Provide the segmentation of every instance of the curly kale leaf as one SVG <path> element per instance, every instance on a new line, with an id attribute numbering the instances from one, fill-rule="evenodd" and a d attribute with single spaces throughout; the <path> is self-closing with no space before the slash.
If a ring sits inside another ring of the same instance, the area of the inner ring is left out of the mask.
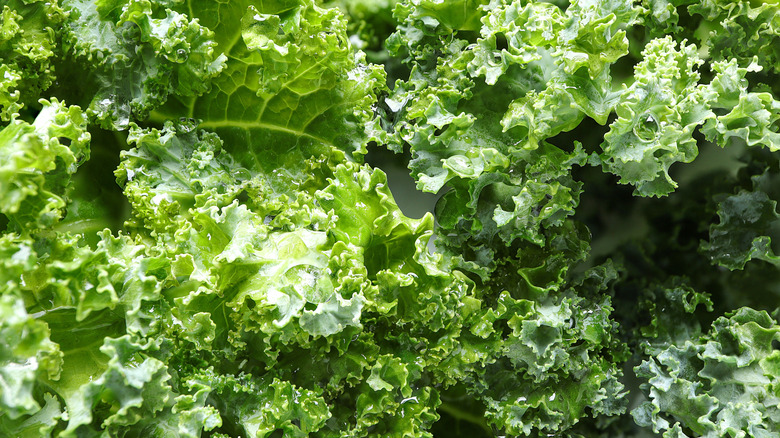
<path id="1" fill-rule="evenodd" d="M 772 346 L 780 336 L 780 326 L 765 312 L 742 308 L 715 321 L 710 332 L 679 345 L 671 345 L 644 362 L 636 369 L 638 376 L 647 380 L 642 386 L 650 399 L 631 413 L 639 425 L 652 427 L 655 432 L 664 432 L 664 436 L 686 436 L 682 430 L 687 430 L 700 437 L 715 437 L 737 435 L 756 437 L 769 436 L 777 429 L 777 394 L 773 388 L 777 385 L 777 371 L 780 352 Z"/>

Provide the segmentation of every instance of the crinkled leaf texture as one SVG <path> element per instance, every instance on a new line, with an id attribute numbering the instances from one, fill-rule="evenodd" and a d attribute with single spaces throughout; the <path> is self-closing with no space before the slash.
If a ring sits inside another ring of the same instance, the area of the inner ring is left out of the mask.
<path id="1" fill-rule="evenodd" d="M 571 178 L 573 171 L 585 165 L 596 165 L 634 187 L 636 195 L 648 197 L 668 196 L 678 186 L 669 173 L 676 163 L 691 163 L 698 155 L 699 132 L 723 147 L 740 141 L 777 150 L 779 106 L 772 93 L 750 90 L 746 76 L 764 69 L 755 58 L 716 57 L 708 65 L 705 80 L 699 71 L 706 62 L 701 54 L 713 40 L 702 40 L 698 46 L 670 35 L 658 35 L 650 25 L 646 40 L 636 41 L 631 55 L 626 31 L 642 20 L 647 24 L 666 13 L 660 1 L 646 9 L 627 1 L 574 1 L 564 10 L 549 2 L 441 2 L 412 0 L 400 2 L 394 13 L 401 24 L 388 41 L 388 50 L 404 59 L 410 71 L 408 80 L 398 81 L 384 102 L 381 138 L 396 152 L 408 146 L 412 156 L 409 166 L 420 190 L 435 192 L 449 187 L 436 209 L 441 229 L 439 244 L 448 250 L 460 267 L 484 278 L 496 269 L 496 262 L 528 241 L 542 248 L 560 225 L 573 215 L 580 201 L 581 183 Z M 580 146 L 581 140 L 563 141 L 565 132 L 608 123 L 615 114 L 604 137 Z M 628 80 L 612 77 L 626 67 L 619 62 L 633 56 L 638 59 Z M 753 9 L 741 7 L 733 12 L 738 15 Z"/>
<path id="2" fill-rule="evenodd" d="M 778 171 L 777 2 L 662 0 L 452 0 L 238 0 L 226 2 L 183 0 L 10 0 L 0 2 L 0 436 L 32 438 L 135 437 L 323 437 L 327 438 L 467 436 L 664 437 L 775 437 L 778 427 L 778 328 L 775 316 L 743 305 L 778 306 Z M 384 172 L 367 164 L 374 146 L 409 153 L 408 167 L 420 190 L 443 193 L 433 213 L 411 220 L 397 207 Z M 719 146 L 740 159 L 698 163 Z"/>
<path id="3" fill-rule="evenodd" d="M 14 0 L 3 2 L 0 12 L 0 121 L 7 122 L 16 116 L 26 106 L 34 105 L 42 97 L 41 92 L 51 86 L 55 79 L 54 64 L 60 52 L 58 46 L 58 31 L 65 22 L 66 14 L 56 1 L 20 1 Z"/>
<path id="4" fill-rule="evenodd" d="M 721 193 L 713 198 L 717 203 L 717 214 L 720 222 L 709 226 L 709 240 L 701 242 L 700 251 L 711 259 L 712 263 L 733 270 L 742 270 L 750 260 L 761 260 L 776 266 L 780 261 L 771 242 L 780 239 L 777 233 L 780 228 L 780 216 L 778 216 L 773 185 L 777 173 L 770 168 L 764 167 L 760 174 L 752 176 L 749 184 L 753 187 L 749 190 L 743 189 L 734 194 Z"/>
<path id="5" fill-rule="evenodd" d="M 604 125 L 619 96 L 612 89 L 609 65 L 629 51 L 624 28 L 635 21 L 637 12 L 629 2 L 574 2 L 564 13 L 555 5 L 539 2 L 442 2 L 422 1 L 403 1 L 395 8 L 400 29 L 387 41 L 391 53 L 404 56 L 411 70 L 409 80 L 397 82 L 391 95 L 384 100 L 390 121 L 385 127 L 385 141 L 398 150 L 408 143 L 412 156 L 410 167 L 420 190 L 436 192 L 446 185 L 450 188 L 437 207 L 442 232 L 440 241 L 454 252 L 461 266 L 485 278 L 510 246 L 527 241 L 543 248 L 578 205 L 581 185 L 571 178 L 571 169 L 585 164 L 588 156 L 581 147 L 563 149 L 545 140 L 575 128 L 587 116 Z M 476 43 L 470 40 L 477 31 Z"/>
<path id="6" fill-rule="evenodd" d="M 681 429 L 692 431 L 697 437 L 749 436 L 754 437 L 769 437 L 778 430 L 778 396 L 775 389 L 778 383 L 778 368 L 780 353 L 773 345 L 780 337 L 780 326 L 766 313 L 747 308 L 741 308 L 733 313 L 717 319 L 709 333 L 679 345 L 672 345 L 645 361 L 636 369 L 637 375 L 648 380 L 642 387 L 650 399 L 631 412 L 638 424 L 651 427 L 656 432 L 664 431 L 664 437 L 686 436 Z"/>
<path id="7" fill-rule="evenodd" d="M 79 107 L 69 107 L 53 98 L 52 102 L 41 100 L 42 109 L 32 123 L 14 119 L 0 131 L 0 212 L 8 218 L 17 232 L 28 233 L 36 229 L 50 227 L 61 219 L 66 206 L 71 176 L 75 173 L 79 165 L 90 157 L 90 135 L 87 131 L 87 119 Z"/>

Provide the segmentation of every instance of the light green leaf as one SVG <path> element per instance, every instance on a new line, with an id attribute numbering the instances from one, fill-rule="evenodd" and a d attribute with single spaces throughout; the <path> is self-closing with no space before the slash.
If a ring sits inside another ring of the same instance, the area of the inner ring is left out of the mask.
<path id="1" fill-rule="evenodd" d="M 73 106 L 69 107 L 53 98 L 51 102 L 42 100 L 43 108 L 32 124 L 16 119 L 0 131 L 0 212 L 8 217 L 15 231 L 26 234 L 34 232 L 38 229 L 51 227 L 60 220 L 67 205 L 67 195 L 70 188 L 70 179 L 77 169 L 90 155 L 89 143 L 90 139 L 85 116 L 79 107 Z"/>

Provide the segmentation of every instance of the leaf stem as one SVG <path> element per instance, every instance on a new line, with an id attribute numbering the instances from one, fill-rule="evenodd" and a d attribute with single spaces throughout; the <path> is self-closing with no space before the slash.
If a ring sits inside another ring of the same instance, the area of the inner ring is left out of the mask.
<path id="1" fill-rule="evenodd" d="M 452 404 L 446 402 L 442 402 L 438 409 L 443 412 L 449 415 L 457 420 L 466 421 L 477 425 L 491 435 L 494 431 L 486 424 L 484 416 L 471 413 L 461 409 Z"/>

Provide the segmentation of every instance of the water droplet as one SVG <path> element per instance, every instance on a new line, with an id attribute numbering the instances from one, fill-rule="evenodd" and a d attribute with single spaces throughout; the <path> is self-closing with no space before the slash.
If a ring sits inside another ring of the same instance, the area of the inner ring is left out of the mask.
<path id="1" fill-rule="evenodd" d="M 247 170 L 243 168 L 236 168 L 232 173 L 233 177 L 237 180 L 235 181 L 242 182 L 251 179 L 251 173 Z"/>
<path id="2" fill-rule="evenodd" d="M 197 128 L 199 121 L 193 118 L 189 118 L 181 117 L 179 120 L 179 124 L 178 128 L 180 132 L 185 133 L 189 133 L 193 131 Z"/>
<path id="3" fill-rule="evenodd" d="M 187 59 L 188 55 L 186 50 L 182 49 L 178 49 L 176 53 L 179 60 L 183 61 Z"/>
<path id="4" fill-rule="evenodd" d="M 656 138 L 660 129 L 659 123 L 653 115 L 649 113 L 644 113 L 639 118 L 639 122 L 635 124 L 633 131 L 640 140 L 647 141 L 651 141 Z"/>

